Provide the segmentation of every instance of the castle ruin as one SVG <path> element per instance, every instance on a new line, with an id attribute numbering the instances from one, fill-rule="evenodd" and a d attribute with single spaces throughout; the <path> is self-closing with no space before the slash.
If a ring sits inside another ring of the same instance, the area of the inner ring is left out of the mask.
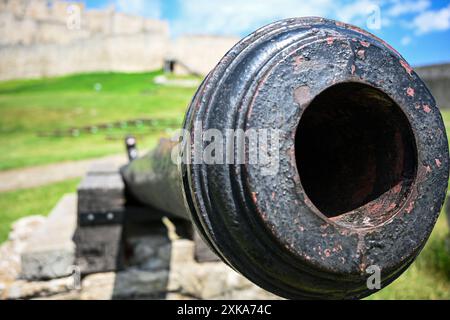
<path id="1" fill-rule="evenodd" d="M 204 36 L 183 36 L 174 41 L 170 39 L 168 22 L 117 12 L 113 7 L 105 9 L 86 9 L 82 3 L 56 0 L 0 0 L 0 80 L 23 78 L 34 78 L 63 75 L 73 73 L 100 71 L 134 72 L 155 70 L 162 68 L 165 60 L 169 58 L 179 62 L 174 71 L 180 73 L 195 73 L 204 75 L 217 63 L 221 56 L 237 42 L 239 38 Z"/>

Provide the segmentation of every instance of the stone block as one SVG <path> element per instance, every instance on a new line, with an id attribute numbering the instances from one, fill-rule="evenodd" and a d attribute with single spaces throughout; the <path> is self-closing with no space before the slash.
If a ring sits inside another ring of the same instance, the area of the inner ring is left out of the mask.
<path id="1" fill-rule="evenodd" d="M 121 176 L 118 171 L 107 171 L 108 168 L 104 168 L 105 171 L 89 171 L 80 184 L 78 188 L 78 214 L 82 215 L 109 214 L 107 213 L 115 214 L 123 212 L 125 203 L 125 187 Z"/>
<path id="2" fill-rule="evenodd" d="M 123 227 L 120 223 L 113 225 L 103 225 L 78 227 L 75 233 L 74 240 L 76 244 L 76 263 L 80 268 L 82 274 L 86 274 L 98 272 L 114 271 L 122 268 L 123 264 L 123 248 L 122 233 Z"/>
<path id="3" fill-rule="evenodd" d="M 126 299 L 148 297 L 160 297 L 164 295 L 166 291 L 168 278 L 168 270 L 152 271 L 146 271 L 135 269 L 129 269 L 116 273 L 100 273 L 87 276 L 83 279 L 82 286 L 81 299 L 86 300 L 104 300 L 126 298 Z"/>
<path id="4" fill-rule="evenodd" d="M 72 240 L 76 225 L 76 208 L 77 198 L 75 194 L 70 194 L 64 196 L 58 203 L 42 226 L 36 230 L 34 234 L 30 236 L 21 254 L 21 277 L 25 279 L 49 279 L 67 276 L 72 273 L 72 267 L 74 263 L 75 251 L 74 244 Z"/>
<path id="5" fill-rule="evenodd" d="M 15 281 L 14 283 L 5 290 L 7 292 L 2 295 L 6 299 L 12 300 L 21 299 L 26 299 L 42 297 L 46 297 L 70 292 L 74 287 L 74 282 L 72 277 L 67 277 L 65 278 L 55 279 L 48 281 L 34 281 L 30 282 L 22 280 Z"/>
<path id="6" fill-rule="evenodd" d="M 29 216 L 20 219 L 13 224 L 7 241 L 0 246 L 0 282 L 10 282 L 15 280 L 20 275 L 21 269 L 21 255 L 23 250 L 27 247 L 28 239 L 34 235 L 35 231 L 39 229 L 45 222 L 47 218 L 42 216 Z"/>

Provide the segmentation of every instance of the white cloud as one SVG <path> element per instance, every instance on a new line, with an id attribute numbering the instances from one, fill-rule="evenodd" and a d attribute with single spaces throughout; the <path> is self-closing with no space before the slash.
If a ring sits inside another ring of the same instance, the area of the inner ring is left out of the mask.
<path id="1" fill-rule="evenodd" d="M 400 41 L 402 46 L 406 46 L 410 44 L 412 40 L 413 39 L 409 36 L 405 36 L 403 37 L 402 37 Z"/>
<path id="2" fill-rule="evenodd" d="M 442 31 L 450 29 L 450 5 L 439 10 L 432 10 L 426 11 L 420 14 L 413 19 L 412 24 L 412 28 L 416 29 L 416 34 L 424 34 L 429 33 L 435 31 Z"/>
<path id="3" fill-rule="evenodd" d="M 368 19 L 380 17 L 379 26 L 388 26 L 390 22 L 387 16 L 383 16 L 381 5 L 385 4 L 384 0 L 350 0 L 346 1 L 326 0 L 269 0 L 259 1 L 249 0 L 245 1 L 239 0 L 218 1 L 212 0 L 187 0 L 181 2 L 178 9 L 179 14 L 176 20 L 172 23 L 171 27 L 174 34 L 189 33 L 241 34 L 250 32 L 268 23 L 284 18 L 306 16 L 319 16 L 334 19 L 353 24 L 359 25 L 365 28 L 371 28 Z M 377 17 L 374 12 L 380 13 Z"/>
<path id="4" fill-rule="evenodd" d="M 364 22 L 369 14 L 373 11 L 375 7 L 379 7 L 374 1 L 365 0 L 360 1 L 355 1 L 346 5 L 339 6 L 335 13 L 337 19 L 343 22 L 351 23 L 360 22 L 358 23 Z"/>
<path id="5" fill-rule="evenodd" d="M 161 4 L 161 0 L 114 0 L 113 3 L 117 9 L 117 10 L 125 13 L 132 14 L 149 17 L 150 18 L 160 18 L 162 13 Z"/>
<path id="6" fill-rule="evenodd" d="M 429 0 L 409 1 L 410 0 L 406 1 L 400 0 L 402 1 L 395 1 L 393 5 L 387 9 L 388 16 L 389 15 L 395 17 L 406 14 L 412 13 L 416 13 L 421 12 L 428 8 L 431 4 Z"/>
<path id="7" fill-rule="evenodd" d="M 310 16 L 320 16 L 354 24 L 367 29 L 375 29 L 395 25 L 402 29 L 416 28 L 414 34 L 422 34 L 438 30 L 445 30 L 450 28 L 450 6 L 439 10 L 430 10 L 431 0 L 301 0 L 245 0 L 229 0 L 225 1 L 217 0 L 179 0 L 173 9 L 176 13 L 169 23 L 173 35 L 188 34 L 226 34 L 243 35 L 271 22 L 289 17 Z M 119 11 L 154 18 L 161 18 L 163 0 L 110 0 Z M 404 17 L 408 17 L 415 13 L 416 17 L 406 21 Z M 408 26 L 403 25 L 402 21 L 410 25 Z"/>
<path id="8" fill-rule="evenodd" d="M 225 1 L 199 0 L 180 1 L 179 15 L 172 25 L 172 29 L 175 34 L 186 33 L 205 33 L 228 34 L 236 34 L 247 33 L 270 22 L 289 17 L 304 16 L 328 16 L 334 9 L 334 0 L 306 0 L 301 2 L 294 0 L 276 0 L 254 1 L 231 0 Z"/>
<path id="9" fill-rule="evenodd" d="M 393 23 L 385 13 L 385 9 L 386 1 L 378 0 L 364 0 L 360 1 L 347 2 L 345 5 L 340 5 L 336 10 L 334 14 L 334 18 L 341 21 L 353 24 L 355 24 L 367 29 L 378 29 L 389 26 Z"/>

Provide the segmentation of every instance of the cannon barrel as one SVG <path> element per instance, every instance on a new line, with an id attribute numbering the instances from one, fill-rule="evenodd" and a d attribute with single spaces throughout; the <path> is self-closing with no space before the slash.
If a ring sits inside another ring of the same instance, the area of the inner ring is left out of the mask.
<path id="1" fill-rule="evenodd" d="M 320 18 L 294 18 L 270 24 L 249 35 L 233 47 L 203 81 L 189 106 L 183 127 L 185 131 L 182 143 L 176 143 L 182 162 L 174 164 L 172 143 L 165 142 L 144 158 L 135 160 L 122 171 L 129 192 L 143 202 L 174 215 L 191 219 L 200 235 L 223 261 L 261 287 L 286 298 L 361 298 L 377 291 L 366 283 L 372 272 L 380 271 L 381 288 L 393 281 L 410 265 L 423 247 L 432 230 L 443 204 L 448 180 L 448 145 L 442 117 L 429 90 L 400 54 L 380 39 L 354 26 Z"/>

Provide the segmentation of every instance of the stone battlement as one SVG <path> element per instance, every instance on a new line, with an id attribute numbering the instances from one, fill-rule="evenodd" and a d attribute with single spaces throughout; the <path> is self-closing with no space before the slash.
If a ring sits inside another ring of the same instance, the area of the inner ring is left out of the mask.
<path id="1" fill-rule="evenodd" d="M 0 0 L 0 45 L 9 45 L 58 44 L 65 44 L 82 39 L 86 39 L 101 35 L 105 36 L 124 35 L 132 35 L 142 33 L 148 33 L 165 37 L 169 37 L 169 27 L 167 22 L 124 14 L 116 11 L 112 8 L 100 10 L 86 10 L 82 3 L 74 2 L 35 0 L 31 1 L 23 0 Z"/>
<path id="2" fill-rule="evenodd" d="M 23 78 L 35 78 L 49 76 L 55 76 L 73 73 L 97 71 L 115 71 L 124 72 L 147 71 L 161 68 L 169 48 L 169 27 L 167 22 L 124 14 L 116 11 L 112 8 L 100 10 L 86 10 L 80 2 L 33 0 L 0 0 L 0 80 Z"/>
<path id="3" fill-rule="evenodd" d="M 57 0 L 0 0 L 0 80 L 57 76 L 72 73 L 99 71 L 134 72 L 150 71 L 162 68 L 165 60 L 169 59 L 177 62 L 173 71 L 178 74 L 189 73 L 205 75 L 212 69 L 219 60 L 239 39 L 235 37 L 201 36 L 183 36 L 171 42 L 168 22 L 131 15 L 118 12 L 112 7 L 104 9 L 86 9 L 82 3 Z"/>

